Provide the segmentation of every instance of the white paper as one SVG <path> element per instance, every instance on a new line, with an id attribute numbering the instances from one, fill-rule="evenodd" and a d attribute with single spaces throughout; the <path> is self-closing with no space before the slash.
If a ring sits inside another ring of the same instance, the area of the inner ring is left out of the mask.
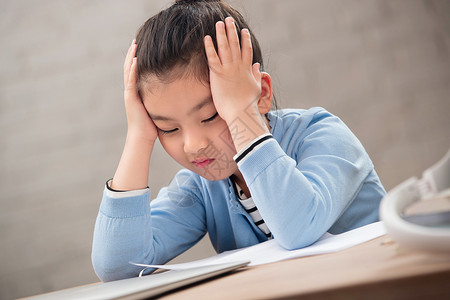
<path id="1" fill-rule="evenodd" d="M 386 232 L 384 224 L 380 221 L 341 234 L 335 235 L 327 233 L 316 242 L 310 246 L 296 250 L 287 250 L 281 247 L 275 239 L 249 247 L 225 252 L 205 259 L 180 264 L 162 265 L 149 265 L 132 263 L 139 266 L 165 269 L 168 270 L 181 270 L 209 265 L 239 261 L 250 261 L 249 266 L 254 266 L 294 258 L 335 252 L 346 249 L 373 239 L 385 234 Z"/>

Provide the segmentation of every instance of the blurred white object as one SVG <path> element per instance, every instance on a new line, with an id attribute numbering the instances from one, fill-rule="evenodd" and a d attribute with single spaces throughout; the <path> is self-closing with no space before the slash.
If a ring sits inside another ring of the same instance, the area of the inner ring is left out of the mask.
<path id="1" fill-rule="evenodd" d="M 400 184 L 387 193 L 383 199 L 380 206 L 380 217 L 383 222 L 390 237 L 401 245 L 422 250 L 444 252 L 450 252 L 450 210 L 429 213 L 410 215 L 405 215 L 406 209 L 416 203 L 422 202 L 432 208 L 434 199 L 441 198 L 447 199 L 445 201 L 450 202 L 450 149 L 443 158 L 431 167 L 424 171 L 421 179 L 413 177 Z"/>

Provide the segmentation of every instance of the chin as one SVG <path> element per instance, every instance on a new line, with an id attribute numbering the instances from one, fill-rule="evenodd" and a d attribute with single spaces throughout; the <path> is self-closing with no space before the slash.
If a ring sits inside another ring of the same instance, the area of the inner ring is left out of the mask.
<path id="1" fill-rule="evenodd" d="M 219 181 L 227 178 L 230 176 L 205 176 L 198 174 L 202 177 L 210 181 Z"/>
<path id="2" fill-rule="evenodd" d="M 206 172 L 199 172 L 193 171 L 197 174 L 207 180 L 212 181 L 219 181 L 227 178 L 231 176 L 233 174 L 230 174 L 223 172 L 219 174 L 212 173 Z"/>

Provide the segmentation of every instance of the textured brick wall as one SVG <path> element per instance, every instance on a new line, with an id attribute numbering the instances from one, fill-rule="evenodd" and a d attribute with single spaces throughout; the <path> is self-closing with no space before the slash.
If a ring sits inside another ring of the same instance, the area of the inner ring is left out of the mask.
<path id="1" fill-rule="evenodd" d="M 3 0 L 0 4 L 0 188 L 0 299 L 9 299 L 97 281 L 90 262 L 92 232 L 105 179 L 112 177 L 122 150 L 126 128 L 122 96 L 122 62 L 128 46 L 136 30 L 148 17 L 167 5 L 167 1 L 55 1 Z M 371 156 L 387 189 L 412 175 L 416 175 L 440 158 L 450 146 L 450 2 L 443 0 L 420 1 L 416 0 L 292 0 L 276 1 L 232 1 L 247 16 L 263 47 L 268 71 L 273 76 L 276 94 L 282 107 L 299 107 L 322 106 L 341 117 L 362 141 Z M 158 147 L 151 164 L 151 189 L 156 190 L 168 182 L 179 167 Z M 206 240 L 180 260 L 184 260 L 210 254 L 211 249 Z"/>

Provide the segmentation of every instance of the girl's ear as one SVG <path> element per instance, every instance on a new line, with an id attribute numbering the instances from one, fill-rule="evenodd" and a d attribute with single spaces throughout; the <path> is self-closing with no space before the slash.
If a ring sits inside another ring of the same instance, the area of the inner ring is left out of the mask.
<path id="1" fill-rule="evenodd" d="M 269 112 L 272 104 L 273 96 L 272 82 L 271 78 L 269 74 L 265 72 L 261 72 L 261 93 L 260 97 L 258 101 L 258 105 L 259 113 L 261 114 L 265 114 Z"/>

